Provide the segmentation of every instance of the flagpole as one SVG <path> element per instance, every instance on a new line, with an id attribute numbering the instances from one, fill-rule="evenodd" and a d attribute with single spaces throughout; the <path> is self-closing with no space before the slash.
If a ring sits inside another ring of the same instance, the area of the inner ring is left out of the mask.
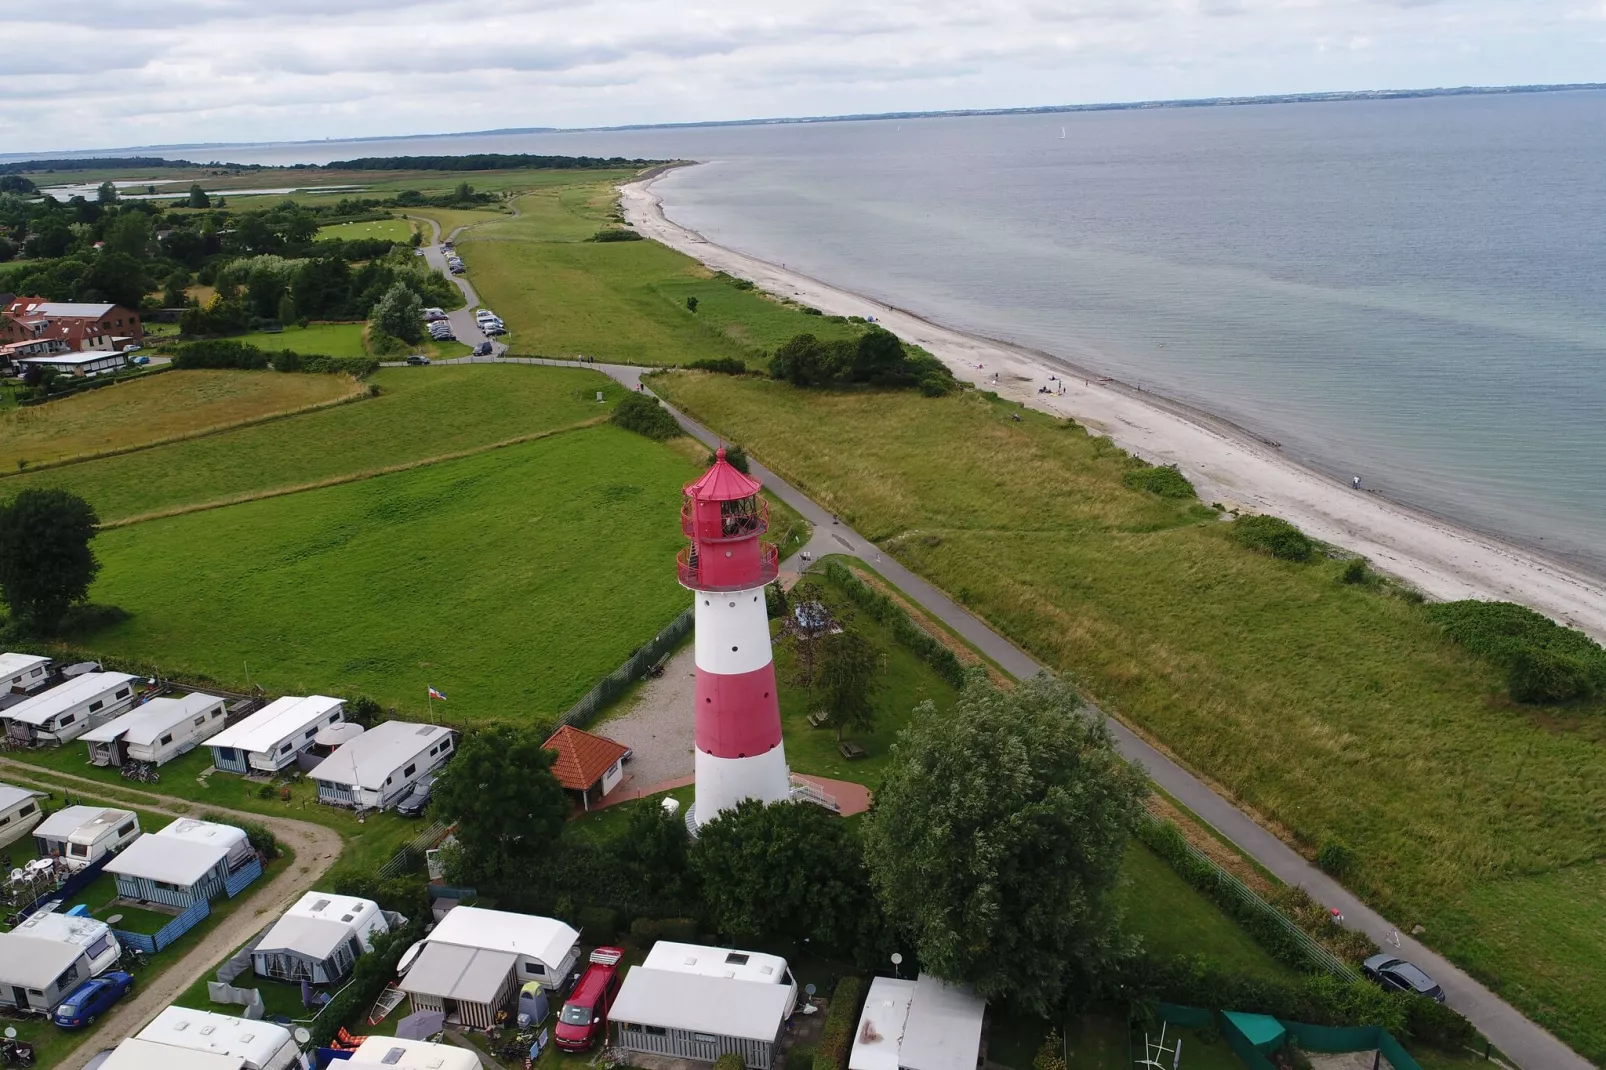
<path id="1" fill-rule="evenodd" d="M 427 693 L 428 714 L 430 723 L 433 724 L 433 694 L 431 688 Z"/>

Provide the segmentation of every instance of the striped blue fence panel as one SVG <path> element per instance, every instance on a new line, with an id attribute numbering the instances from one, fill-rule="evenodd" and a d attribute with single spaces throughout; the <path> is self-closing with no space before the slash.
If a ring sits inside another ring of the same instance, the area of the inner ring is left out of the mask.
<path id="1" fill-rule="evenodd" d="M 207 900 L 201 899 L 196 901 L 182 913 L 175 917 L 154 935 L 134 932 L 113 928 L 112 932 L 123 946 L 136 948 L 148 954 L 155 954 L 169 946 L 209 916 L 210 908 Z"/>
<path id="2" fill-rule="evenodd" d="M 263 874 L 260 858 L 253 856 L 247 864 L 225 878 L 225 890 L 231 899 Z"/>

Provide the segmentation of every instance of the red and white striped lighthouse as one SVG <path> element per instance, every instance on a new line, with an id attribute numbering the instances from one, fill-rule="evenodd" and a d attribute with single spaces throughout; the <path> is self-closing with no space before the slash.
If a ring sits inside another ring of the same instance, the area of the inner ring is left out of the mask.
<path id="1" fill-rule="evenodd" d="M 762 485 L 729 464 L 722 446 L 711 469 L 683 489 L 682 528 L 692 543 L 678 555 L 679 579 L 695 596 L 695 802 L 689 818 L 694 829 L 748 798 L 771 802 L 789 798 L 790 778 L 785 758 L 764 589 L 777 576 L 777 548 L 761 539 L 768 528 L 768 505 L 759 494 Z"/>

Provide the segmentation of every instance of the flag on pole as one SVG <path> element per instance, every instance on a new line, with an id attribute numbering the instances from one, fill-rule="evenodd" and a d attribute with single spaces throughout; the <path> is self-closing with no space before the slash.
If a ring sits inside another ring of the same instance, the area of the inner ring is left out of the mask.
<path id="1" fill-rule="evenodd" d="M 428 689 L 428 697 L 433 700 L 446 701 L 446 696 L 431 685 Z"/>

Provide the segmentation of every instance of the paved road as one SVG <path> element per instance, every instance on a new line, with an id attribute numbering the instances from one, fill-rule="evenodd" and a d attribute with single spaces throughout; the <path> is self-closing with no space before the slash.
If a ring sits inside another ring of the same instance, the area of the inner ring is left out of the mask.
<path id="1" fill-rule="evenodd" d="M 420 216 L 407 217 L 428 225 L 432 233 L 432 240 L 420 248 L 430 267 L 439 271 L 455 284 L 465 296 L 465 307 L 447 314 L 457 340 L 476 348 L 484 341 L 492 341 L 493 355 L 500 356 L 506 352 L 507 346 L 498 340 L 489 338 L 480 329 L 473 315 L 479 306 L 479 298 L 466 276 L 454 275 L 450 272 L 441 243 L 440 226 L 435 220 Z M 458 227 L 445 237 L 453 242 L 465 228 Z"/>
<path id="2" fill-rule="evenodd" d="M 1325 906 L 1338 908 L 1350 928 L 1358 929 L 1386 948 L 1395 926 L 1197 778 L 1113 718 L 1106 720 L 1123 756 L 1143 766 L 1154 782 L 1284 882 L 1302 887 Z M 816 527 L 804 550 L 818 557 L 832 552 L 859 558 L 1017 678 L 1030 678 L 1045 667 L 930 584 L 891 558 L 779 476 L 750 459 L 753 474 L 774 494 Z M 1449 1005 L 1463 1014 L 1519 1066 L 1532 1070 L 1585 1070 L 1593 1065 L 1433 950 L 1402 933 L 1398 953 L 1418 964 L 1443 985 Z M 590 366 L 633 390 L 642 388 L 641 376 L 654 369 L 599 363 Z M 713 447 L 720 437 L 668 406 L 690 435 Z M 507 362 L 575 366 L 573 362 L 511 357 Z M 781 567 L 795 570 L 801 565 L 796 555 Z"/>
<path id="3" fill-rule="evenodd" d="M 133 1035 L 218 963 L 299 898 L 334 862 L 343 847 L 339 834 L 330 827 L 303 821 L 235 811 L 208 805 L 206 811 L 265 825 L 296 853 L 294 862 L 266 884 L 259 884 L 250 897 L 214 928 L 187 955 L 148 984 L 140 983 L 133 997 L 120 1002 L 101 1022 L 97 1031 L 54 1066 L 53 1070 L 79 1070 L 95 1053 Z M 122 798 L 143 809 L 172 816 L 189 816 L 169 807 L 182 802 L 191 812 L 195 807 L 182 800 L 139 789 L 109 788 L 103 782 L 0 758 L 0 768 L 6 769 L 10 779 L 23 780 L 44 774 L 55 784 L 68 779 L 115 801 Z"/>

